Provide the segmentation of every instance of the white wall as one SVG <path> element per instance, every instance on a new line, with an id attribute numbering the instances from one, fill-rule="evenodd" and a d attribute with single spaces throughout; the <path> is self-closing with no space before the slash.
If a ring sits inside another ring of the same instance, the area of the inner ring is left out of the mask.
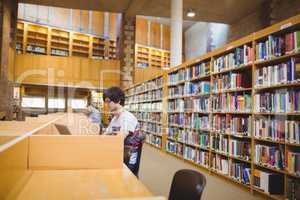
<path id="1" fill-rule="evenodd" d="M 199 22 L 193 25 L 185 31 L 184 35 L 185 39 L 185 46 L 184 48 L 185 52 L 185 59 L 188 60 L 200 55 L 205 54 L 207 50 L 207 43 L 208 39 L 209 25 L 208 23 Z"/>
<path id="2" fill-rule="evenodd" d="M 204 54 L 216 48 L 224 46 L 227 42 L 227 41 L 229 26 L 225 24 L 214 23 L 198 22 L 197 23 L 193 25 L 184 32 L 185 41 L 185 45 L 184 49 L 185 53 L 185 59 L 188 60 Z"/>

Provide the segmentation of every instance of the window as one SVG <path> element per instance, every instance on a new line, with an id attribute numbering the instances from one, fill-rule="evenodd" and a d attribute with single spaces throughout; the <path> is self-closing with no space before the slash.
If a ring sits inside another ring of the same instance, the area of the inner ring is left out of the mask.
<path id="1" fill-rule="evenodd" d="M 29 97 L 23 97 L 22 100 L 22 107 L 27 108 L 45 108 L 45 98 L 43 97 L 31 97 L 27 96 Z"/>
<path id="2" fill-rule="evenodd" d="M 48 101 L 48 108 L 52 108 L 63 109 L 65 108 L 65 99 L 61 98 L 49 98 Z"/>
<path id="3" fill-rule="evenodd" d="M 73 109 L 85 109 L 87 106 L 87 99 L 72 99 L 71 101 L 71 105 Z"/>

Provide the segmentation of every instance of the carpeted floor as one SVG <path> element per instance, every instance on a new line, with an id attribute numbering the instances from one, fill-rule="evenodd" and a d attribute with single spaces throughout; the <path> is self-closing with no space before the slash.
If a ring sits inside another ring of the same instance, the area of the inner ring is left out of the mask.
<path id="1" fill-rule="evenodd" d="M 207 184 L 201 200 L 257 200 L 264 199 L 259 196 L 255 195 L 251 195 L 249 191 L 216 175 L 211 175 L 206 171 L 195 167 L 170 155 L 166 154 L 155 148 L 145 144 L 143 148 L 142 158 L 140 166 L 140 171 L 139 173 L 140 179 L 146 186 L 154 195 L 159 195 L 167 197 L 169 192 L 172 179 L 175 172 L 180 169 L 193 169 L 198 170 L 205 175 L 207 180 Z"/>

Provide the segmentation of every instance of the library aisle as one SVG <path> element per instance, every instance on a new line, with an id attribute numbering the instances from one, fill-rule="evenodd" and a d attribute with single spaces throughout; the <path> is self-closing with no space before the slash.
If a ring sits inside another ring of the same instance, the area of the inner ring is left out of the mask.
<path id="1" fill-rule="evenodd" d="M 172 179 L 176 171 L 180 169 L 191 169 L 199 171 L 205 175 L 207 179 L 207 184 L 203 194 L 202 199 L 209 200 L 216 200 L 220 199 L 225 200 L 258 200 L 265 199 L 261 196 L 253 195 L 244 189 L 231 182 L 222 179 L 216 175 L 210 174 L 206 171 L 193 166 L 163 152 L 147 144 L 143 145 L 143 151 L 141 160 L 140 173 L 140 180 L 154 195 L 161 196 L 168 196 Z"/>

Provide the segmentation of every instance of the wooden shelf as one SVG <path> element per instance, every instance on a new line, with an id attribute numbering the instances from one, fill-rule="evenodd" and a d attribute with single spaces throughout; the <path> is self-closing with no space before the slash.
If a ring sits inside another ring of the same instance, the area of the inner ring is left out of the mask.
<path id="1" fill-rule="evenodd" d="M 51 49 L 64 50 L 68 50 L 68 56 L 81 56 L 88 57 L 99 56 L 104 58 L 102 59 L 116 59 L 116 44 L 115 40 L 100 38 L 97 36 L 93 36 L 77 32 L 71 31 L 50 27 L 43 25 L 22 21 L 21 20 L 17 22 L 17 32 L 16 37 L 22 48 L 18 50 L 18 53 L 23 53 L 29 52 L 25 49 L 29 43 L 33 45 L 46 47 L 46 55 L 54 55 L 51 51 Z M 29 53 L 35 53 L 33 50 Z M 71 53 L 74 52 L 74 55 Z"/>
<path id="2" fill-rule="evenodd" d="M 213 79 L 219 76 L 231 73 L 237 73 L 241 72 L 247 74 L 253 78 L 251 84 L 245 88 L 238 88 L 219 91 L 215 92 L 211 90 L 209 94 L 206 94 L 209 100 L 209 108 L 212 108 L 213 97 L 219 94 L 228 93 L 246 93 L 250 95 L 251 103 L 251 109 L 238 111 L 225 111 L 230 109 L 222 106 L 222 111 L 208 109 L 208 112 L 198 112 L 208 117 L 209 125 L 217 114 L 222 116 L 229 115 L 237 117 L 251 117 L 251 121 L 258 117 L 272 118 L 289 119 L 299 121 L 300 112 L 256 112 L 255 98 L 254 94 L 274 91 L 281 89 L 300 89 L 300 82 L 295 81 L 290 83 L 259 87 L 255 86 L 256 82 L 256 69 L 267 66 L 275 65 L 288 60 L 292 57 L 300 57 L 300 52 L 295 52 L 268 60 L 260 61 L 255 61 L 255 46 L 258 41 L 265 40 L 269 34 L 276 35 L 296 30 L 293 26 L 297 24 L 297 31 L 300 26 L 300 15 L 287 20 L 282 24 L 287 24 L 291 21 L 291 26 L 281 31 L 282 23 L 276 24 L 270 27 L 252 34 L 226 45 L 222 48 L 218 49 L 168 70 L 162 71 L 161 76 L 163 77 L 162 120 L 162 151 L 167 151 L 167 141 L 182 145 L 183 148 L 188 147 L 198 150 L 209 151 L 208 157 L 210 162 L 213 155 L 220 155 L 229 161 L 240 162 L 249 166 L 251 173 L 257 168 L 263 171 L 282 174 L 285 180 L 284 189 L 285 195 L 270 195 L 256 188 L 253 182 L 254 175 L 251 174 L 250 180 L 252 180 L 250 185 L 246 185 L 236 180 L 229 175 L 224 175 L 212 168 L 212 163 L 208 166 L 208 170 L 225 178 L 229 181 L 245 186 L 250 191 L 264 195 L 270 199 L 283 200 L 286 193 L 286 182 L 287 178 L 292 178 L 300 180 L 300 176 L 292 174 L 285 169 L 280 169 L 255 163 L 255 148 L 256 144 L 260 144 L 268 146 L 282 147 L 284 156 L 287 150 L 300 150 L 300 144 L 287 142 L 289 141 L 277 140 L 272 140 L 264 138 L 256 138 L 253 122 L 247 135 L 234 135 L 228 132 L 222 132 L 214 130 L 203 130 L 210 137 L 219 134 L 224 136 L 229 140 L 240 140 L 250 143 L 250 153 L 249 161 L 247 157 L 237 157 L 233 156 L 228 153 L 220 152 L 213 149 L 209 139 L 209 147 L 205 148 L 193 143 L 190 144 L 184 141 L 179 141 L 177 137 L 171 138 L 167 135 L 169 127 L 179 128 L 180 132 L 185 132 L 190 128 L 183 125 L 169 123 L 168 120 L 171 114 L 181 114 L 185 117 L 190 117 L 190 114 L 197 113 L 192 110 L 187 110 L 182 106 L 172 110 L 168 110 L 168 103 L 177 101 L 177 99 L 193 101 L 196 95 L 169 96 L 169 89 L 180 86 L 181 88 L 188 82 L 194 83 L 204 81 L 210 81 L 210 86 L 212 89 L 213 83 Z M 212 73 L 214 61 L 218 58 L 234 52 L 236 48 L 242 47 L 245 45 L 252 48 L 253 56 L 248 64 L 240 65 L 236 67 L 227 68 L 221 71 Z M 163 65 L 170 62 L 169 53 L 162 50 L 158 54 L 150 47 L 140 45 L 136 45 L 136 63 L 143 62 L 151 66 Z M 169 75 L 180 72 L 194 66 L 204 63 L 201 77 L 193 77 L 187 80 L 181 80 L 183 78 L 179 76 L 173 80 L 180 80 L 176 82 L 169 82 Z M 166 152 L 182 160 L 187 160 L 192 164 L 196 163 L 175 153 Z M 127 90 L 136 88 L 144 83 L 138 83 Z M 207 65 L 210 69 L 208 74 L 202 74 L 207 71 Z M 139 114 L 145 112 L 142 110 L 137 110 Z M 126 97 L 133 96 L 137 94 L 132 93 Z M 145 102 L 152 103 L 150 100 Z M 144 103 L 140 101 L 139 105 Z M 190 132 L 198 132 L 192 130 Z"/>

